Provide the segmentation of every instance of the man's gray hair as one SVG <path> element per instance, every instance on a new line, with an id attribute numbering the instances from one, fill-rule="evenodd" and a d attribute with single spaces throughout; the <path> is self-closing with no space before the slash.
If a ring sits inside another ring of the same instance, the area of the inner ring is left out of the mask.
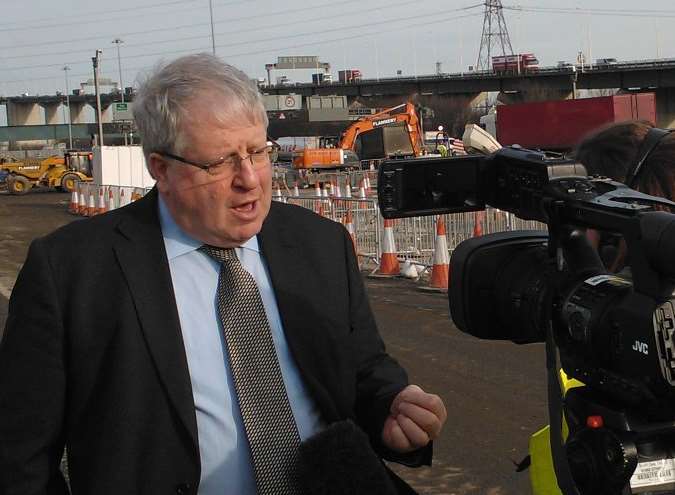
<path id="1" fill-rule="evenodd" d="M 191 104 L 202 98 L 208 98 L 211 115 L 226 128 L 232 123 L 246 122 L 252 125 L 261 124 L 267 127 L 268 121 L 262 98 L 255 84 L 245 73 L 210 54 L 200 53 L 179 58 L 167 64 L 159 64 L 141 84 L 133 103 L 133 111 L 137 129 L 140 135 L 146 160 L 151 152 L 180 152 L 181 144 L 181 131 L 186 122 L 191 120 Z"/>

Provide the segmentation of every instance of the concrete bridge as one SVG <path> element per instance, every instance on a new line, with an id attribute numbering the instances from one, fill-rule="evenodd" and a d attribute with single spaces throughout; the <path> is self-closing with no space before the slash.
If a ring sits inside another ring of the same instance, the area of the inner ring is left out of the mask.
<path id="1" fill-rule="evenodd" d="M 282 111 L 270 110 L 270 135 L 276 136 L 336 135 L 348 124 L 347 112 L 325 111 L 330 117 L 315 117 L 322 113 L 308 108 L 307 98 L 337 95 L 346 97 L 346 107 L 390 107 L 410 98 L 432 111 L 425 120 L 425 127 L 434 128 L 439 122 L 447 125 L 454 119 L 460 121 L 472 106 L 480 105 L 488 92 L 499 92 L 498 98 L 505 103 L 572 98 L 575 90 L 589 90 L 618 89 L 623 92 L 650 91 L 656 93 L 658 126 L 675 128 L 675 58 L 626 62 L 603 66 L 581 67 L 544 67 L 533 73 L 521 74 L 496 74 L 488 71 L 406 77 L 397 77 L 362 80 L 354 83 L 297 84 L 265 87 L 261 90 L 268 95 L 298 95 L 303 102 L 302 106 Z M 6 105 L 8 127 L 0 127 L 0 142 L 27 140 L 61 140 L 65 127 L 61 115 L 66 99 L 65 95 L 21 96 L 0 98 L 0 105 Z M 91 133 L 92 109 L 95 105 L 95 95 L 80 94 L 69 96 L 73 133 L 83 138 Z M 102 94 L 101 99 L 104 124 L 112 121 L 111 104 L 121 100 L 121 94 Z M 127 101 L 134 99 L 132 94 L 124 96 Z"/>

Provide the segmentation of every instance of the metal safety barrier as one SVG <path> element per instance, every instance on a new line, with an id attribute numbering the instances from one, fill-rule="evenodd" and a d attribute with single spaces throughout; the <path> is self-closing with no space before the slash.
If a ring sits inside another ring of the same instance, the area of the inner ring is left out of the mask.
<path id="1" fill-rule="evenodd" d="M 309 209 L 334 221 L 344 223 L 347 211 L 351 211 L 358 255 L 379 263 L 382 253 L 382 242 L 384 231 L 384 220 L 380 213 L 376 198 L 363 199 L 339 197 L 329 198 L 298 196 L 287 196 L 274 198 Z M 459 243 L 476 235 L 515 230 L 546 230 L 546 225 L 533 221 L 527 221 L 517 218 L 513 214 L 489 207 L 483 212 L 467 212 L 443 215 L 446 227 L 446 237 L 449 253 L 453 251 Z M 433 253 L 436 242 L 436 231 L 437 216 L 420 216 L 394 220 L 393 235 L 398 257 L 403 260 L 410 259 L 421 265 L 430 266 L 433 261 Z"/>

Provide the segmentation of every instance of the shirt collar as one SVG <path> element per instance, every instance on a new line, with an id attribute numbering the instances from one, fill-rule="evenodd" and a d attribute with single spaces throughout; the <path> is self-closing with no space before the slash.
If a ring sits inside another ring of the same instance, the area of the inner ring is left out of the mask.
<path id="1" fill-rule="evenodd" d="M 160 193 L 158 203 L 160 224 L 163 236 L 168 259 L 170 260 L 198 249 L 203 245 L 203 242 L 193 238 L 182 230 L 174 220 Z M 238 254 L 241 254 L 241 250 L 251 250 L 259 253 L 259 246 L 257 236 L 254 236 L 237 248 Z"/>

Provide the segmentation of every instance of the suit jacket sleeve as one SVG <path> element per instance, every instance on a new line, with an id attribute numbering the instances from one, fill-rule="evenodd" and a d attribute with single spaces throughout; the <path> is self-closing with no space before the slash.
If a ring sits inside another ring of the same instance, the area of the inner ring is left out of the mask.
<path id="1" fill-rule="evenodd" d="M 7 495 L 56 494 L 67 494 L 64 480 L 59 468 L 64 443 L 63 430 L 65 395 L 65 350 L 63 325 L 53 273 L 41 239 L 31 243 L 27 259 L 20 273 L 11 296 L 7 321 L 3 339 L 0 345 L 0 492 Z"/>
<path id="2" fill-rule="evenodd" d="M 379 334 L 369 303 L 350 237 L 347 231 L 343 228 L 343 240 L 347 257 L 347 266 L 349 279 L 350 319 L 352 323 L 352 332 L 355 338 L 354 352 L 357 364 L 356 376 L 357 384 L 356 409 L 357 419 L 370 437 L 372 445 L 379 454 L 386 459 L 412 466 L 431 463 L 431 444 L 427 447 L 408 454 L 400 454 L 387 448 L 382 444 L 381 437 L 385 421 L 389 414 L 391 404 L 398 393 L 408 385 L 407 372 L 386 352 L 384 344 Z"/>

